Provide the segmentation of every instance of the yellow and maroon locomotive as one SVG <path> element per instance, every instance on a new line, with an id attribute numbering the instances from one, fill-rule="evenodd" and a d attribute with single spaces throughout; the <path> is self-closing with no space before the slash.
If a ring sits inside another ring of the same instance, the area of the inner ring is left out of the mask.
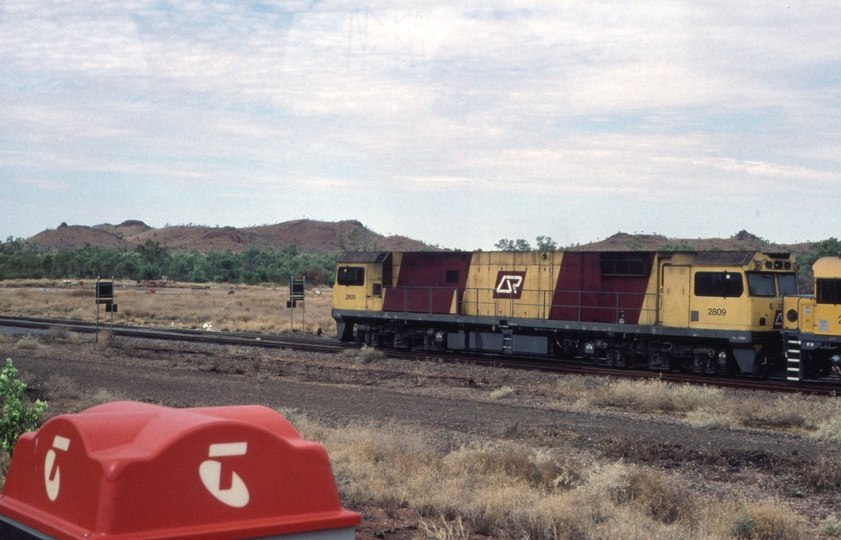
<path id="1" fill-rule="evenodd" d="M 337 264 L 333 314 L 340 339 L 380 346 L 553 357 L 582 357 L 606 365 L 692 370 L 698 372 L 763 374 L 775 367 L 784 368 L 785 358 L 781 337 L 783 325 L 783 296 L 796 295 L 796 265 L 787 253 L 710 251 L 706 252 L 351 252 L 343 254 Z"/>

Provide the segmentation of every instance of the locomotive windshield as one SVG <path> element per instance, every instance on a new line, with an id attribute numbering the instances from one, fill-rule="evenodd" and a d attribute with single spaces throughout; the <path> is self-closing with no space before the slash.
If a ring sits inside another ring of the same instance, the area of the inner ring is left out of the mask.
<path id="1" fill-rule="evenodd" d="M 796 276 L 795 274 L 779 274 L 778 278 L 780 293 L 781 296 L 792 296 L 798 294 Z"/>
<path id="2" fill-rule="evenodd" d="M 747 273 L 749 293 L 751 297 L 775 297 L 776 293 L 775 278 L 773 273 Z"/>

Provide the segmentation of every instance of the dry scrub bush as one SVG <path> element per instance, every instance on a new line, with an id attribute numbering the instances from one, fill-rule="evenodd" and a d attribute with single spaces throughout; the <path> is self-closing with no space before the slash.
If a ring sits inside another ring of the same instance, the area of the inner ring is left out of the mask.
<path id="1" fill-rule="evenodd" d="M 828 516 L 820 523 L 815 532 L 818 534 L 831 537 L 841 537 L 841 520 L 840 520 L 834 516 Z"/>
<path id="2" fill-rule="evenodd" d="M 820 424 L 816 432 L 811 436 L 816 440 L 823 441 L 832 444 L 841 445 L 841 418 L 833 418 L 835 419 L 830 419 Z"/>
<path id="3" fill-rule="evenodd" d="M 807 538 L 800 519 L 791 509 L 777 501 L 769 500 L 756 503 L 743 503 L 733 524 L 733 533 L 736 538 L 755 540 L 798 540 Z"/>
<path id="4" fill-rule="evenodd" d="M 810 460 L 808 464 L 802 469 L 802 477 L 807 486 L 812 490 L 816 492 L 826 492 L 833 491 L 841 487 L 841 459 L 835 456 L 829 456 L 821 454 Z"/>
<path id="5" fill-rule="evenodd" d="M 358 349 L 346 349 L 344 354 L 354 359 L 357 363 L 366 364 L 385 358 L 385 354 L 381 350 L 364 345 Z"/>
<path id="6" fill-rule="evenodd" d="M 47 398 L 52 404 L 69 406 L 77 412 L 100 404 L 117 401 L 122 401 L 127 398 L 122 392 L 108 389 L 99 389 L 85 392 L 75 380 L 65 376 L 53 375 L 46 382 L 44 386 Z"/>
<path id="7" fill-rule="evenodd" d="M 491 399 L 501 399 L 509 397 L 515 393 L 514 389 L 508 386 L 504 386 L 492 391 L 490 394 Z"/>
<path id="8" fill-rule="evenodd" d="M 685 384 L 677 385 L 657 380 L 635 381 L 621 380 L 612 382 L 599 388 L 600 391 L 592 392 L 588 400 L 593 405 L 601 407 L 609 407 L 632 410 L 640 412 L 676 412 L 683 413 L 699 409 L 703 407 L 712 408 L 722 400 L 723 389 Z"/>
<path id="9" fill-rule="evenodd" d="M 421 518 L 419 522 L 419 527 L 425 538 L 431 540 L 467 540 L 469 537 L 469 530 L 465 528 L 461 518 L 450 521 L 440 518 L 441 526 L 434 520 L 428 522 Z"/>
<path id="10" fill-rule="evenodd" d="M 26 350 L 34 350 L 40 348 L 41 345 L 37 337 L 27 334 L 19 339 L 14 346 L 15 349 Z"/>

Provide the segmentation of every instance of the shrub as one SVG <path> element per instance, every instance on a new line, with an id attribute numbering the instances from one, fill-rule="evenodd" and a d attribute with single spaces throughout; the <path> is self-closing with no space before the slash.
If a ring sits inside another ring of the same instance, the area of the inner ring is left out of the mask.
<path id="1" fill-rule="evenodd" d="M 0 399 L 2 399 L 2 418 L 0 418 L 0 448 L 11 455 L 18 438 L 23 433 L 35 429 L 38 420 L 49 407 L 47 403 L 37 399 L 34 406 L 30 406 L 29 402 L 25 395 L 26 385 L 17 378 L 18 372 L 11 359 L 6 359 L 6 365 L 0 372 Z"/>
<path id="2" fill-rule="evenodd" d="M 493 399 L 502 399 L 510 396 L 514 394 L 514 390 L 508 386 L 503 386 L 491 392 L 490 397 Z"/>
<path id="3" fill-rule="evenodd" d="M 841 536 L 841 522 L 834 516 L 827 516 L 819 525 L 816 531 L 819 534 L 836 537 Z"/>
<path id="4" fill-rule="evenodd" d="M 820 455 L 810 460 L 807 465 L 802 468 L 803 479 L 810 489 L 816 492 L 823 492 L 832 491 L 841 486 L 841 460 L 833 456 Z"/>
<path id="5" fill-rule="evenodd" d="M 745 539 L 780 540 L 798 540 L 804 537 L 800 525 L 800 520 L 789 508 L 775 501 L 767 501 L 758 503 L 744 503 L 733 524 L 733 532 L 736 538 Z"/>
<path id="6" fill-rule="evenodd" d="M 14 346 L 15 349 L 26 350 L 31 350 L 38 349 L 40 346 L 38 339 L 30 334 L 28 334 L 17 341 Z"/>
<path id="7" fill-rule="evenodd" d="M 812 438 L 832 444 L 841 445 L 841 418 L 837 418 L 821 423 L 816 433 L 812 434 Z"/>
<path id="8" fill-rule="evenodd" d="M 385 356 L 383 352 L 375 348 L 364 345 L 356 352 L 356 357 L 358 362 L 363 364 L 372 362 L 376 360 L 384 358 Z"/>

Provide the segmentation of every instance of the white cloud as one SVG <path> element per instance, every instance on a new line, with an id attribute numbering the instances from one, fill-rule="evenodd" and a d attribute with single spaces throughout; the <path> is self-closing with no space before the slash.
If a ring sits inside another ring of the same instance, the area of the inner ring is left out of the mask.
<path id="1" fill-rule="evenodd" d="M 786 193 L 822 190 L 827 197 L 841 194 L 839 98 L 841 94 L 841 14 L 834 3 L 757 5 L 717 2 L 427 1 L 376 2 L 269 0 L 254 4 L 229 1 L 158 2 L 149 0 L 54 2 L 4 1 L 0 12 L 0 174 L 60 186 L 100 182 L 167 182 L 184 197 L 199 187 L 206 194 L 229 192 L 232 182 L 248 197 L 265 202 L 264 191 L 293 187 L 319 192 L 318 210 L 333 215 L 360 189 L 388 201 L 358 207 L 378 223 L 404 223 L 406 216 L 394 201 L 439 194 L 476 208 L 455 208 L 439 221 L 485 215 L 479 206 L 504 198 L 508 204 L 499 219 L 534 214 L 524 201 L 611 201 L 611 208 L 665 202 L 656 219 L 687 220 L 687 211 L 665 210 L 692 202 L 724 208 L 743 203 L 769 208 L 780 205 Z M 627 211 L 610 211 L 609 227 L 621 230 Z M 149 199 L 142 203 L 160 216 L 166 203 Z M 460 245 L 457 241 L 429 238 L 446 245 Z M 591 219 L 584 212 L 569 219 Z"/>

